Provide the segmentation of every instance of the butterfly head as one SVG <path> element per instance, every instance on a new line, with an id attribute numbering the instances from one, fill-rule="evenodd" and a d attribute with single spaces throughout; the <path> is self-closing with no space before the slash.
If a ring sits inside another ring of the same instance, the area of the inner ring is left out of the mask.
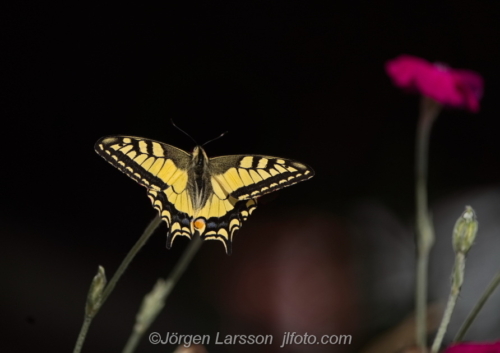
<path id="1" fill-rule="evenodd" d="M 193 151 L 192 154 L 192 159 L 194 162 L 195 166 L 201 167 L 208 164 L 208 156 L 207 156 L 205 151 L 204 150 L 201 146 L 196 146 Z"/>

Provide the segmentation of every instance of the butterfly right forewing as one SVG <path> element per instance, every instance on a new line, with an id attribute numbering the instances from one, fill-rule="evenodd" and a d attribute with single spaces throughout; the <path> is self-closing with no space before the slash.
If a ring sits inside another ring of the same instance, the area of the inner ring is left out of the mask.
<path id="1" fill-rule="evenodd" d="M 297 161 L 278 157 L 255 155 L 236 155 L 232 156 L 223 156 L 210 159 L 212 173 L 213 185 L 216 181 L 216 187 L 220 186 L 224 192 L 240 200 L 244 200 L 253 199 L 299 182 L 309 179 L 315 175 L 313 169 L 306 165 Z"/>

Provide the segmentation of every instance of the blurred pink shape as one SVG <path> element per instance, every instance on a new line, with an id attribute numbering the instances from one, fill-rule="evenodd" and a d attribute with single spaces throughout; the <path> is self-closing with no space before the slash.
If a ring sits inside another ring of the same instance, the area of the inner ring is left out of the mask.
<path id="1" fill-rule="evenodd" d="M 446 349 L 444 353 L 500 353 L 500 341 L 496 342 L 488 343 L 477 343 L 479 342 L 471 343 L 461 343 L 450 347 Z"/>
<path id="2" fill-rule="evenodd" d="M 256 222 L 248 225 L 238 241 L 240 250 L 237 256 L 219 259 L 221 267 L 213 270 L 215 277 L 210 280 L 221 309 L 230 319 L 230 328 L 225 329 L 228 334 L 232 328 L 239 334 L 239 327 L 256 334 L 272 334 L 274 338 L 272 346 L 259 346 L 259 352 L 309 352 L 330 352 L 333 348 L 329 345 L 287 345 L 283 348 L 279 348 L 286 332 L 314 335 L 335 335 L 354 334 L 359 322 L 357 280 L 350 246 L 349 233 L 342 222 L 331 215 L 324 215 L 305 211 L 282 217 L 274 216 L 266 221 Z M 335 346 L 335 352 L 345 352 L 351 349 L 350 345 Z M 241 347 L 234 350 L 242 352 Z"/>
<path id="3" fill-rule="evenodd" d="M 483 77 L 474 71 L 454 69 L 440 63 L 430 63 L 423 59 L 408 55 L 402 55 L 387 62 L 385 66 L 386 71 L 393 81 L 395 85 L 406 90 L 420 93 L 425 96 L 429 97 L 444 105 L 459 108 L 463 108 L 473 112 L 479 112 L 479 102 L 483 93 Z"/>

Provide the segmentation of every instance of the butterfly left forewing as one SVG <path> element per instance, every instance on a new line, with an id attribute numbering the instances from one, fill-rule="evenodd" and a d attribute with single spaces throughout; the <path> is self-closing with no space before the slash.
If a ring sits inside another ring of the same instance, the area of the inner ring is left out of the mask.
<path id="1" fill-rule="evenodd" d="M 191 156 L 187 153 L 173 146 L 149 139 L 129 136 L 110 136 L 99 139 L 95 146 L 96 152 L 111 164 L 148 189 L 148 194 L 154 207 L 167 224 L 169 231 L 167 235 L 167 247 L 170 247 L 173 240 L 177 235 L 191 237 L 192 233 L 190 221 L 194 211 L 190 195 L 188 179 L 188 168 Z"/>

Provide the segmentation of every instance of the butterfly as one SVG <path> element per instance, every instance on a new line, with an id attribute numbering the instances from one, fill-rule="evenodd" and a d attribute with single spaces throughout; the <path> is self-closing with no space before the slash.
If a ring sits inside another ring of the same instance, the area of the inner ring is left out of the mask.
<path id="1" fill-rule="evenodd" d="M 301 162 L 283 158 L 260 155 L 233 155 L 208 158 L 202 146 L 196 146 L 191 154 L 173 146 L 146 138 L 127 136 L 107 136 L 98 140 L 95 145 L 96 152 L 112 165 L 146 188 L 152 204 L 168 227 L 167 240 L 167 248 L 171 247 L 173 240 L 178 236 L 192 237 L 196 232 L 205 240 L 213 239 L 223 241 L 227 255 L 231 253 L 233 234 L 256 208 L 258 197 L 310 178 L 314 176 L 314 170 Z"/>

